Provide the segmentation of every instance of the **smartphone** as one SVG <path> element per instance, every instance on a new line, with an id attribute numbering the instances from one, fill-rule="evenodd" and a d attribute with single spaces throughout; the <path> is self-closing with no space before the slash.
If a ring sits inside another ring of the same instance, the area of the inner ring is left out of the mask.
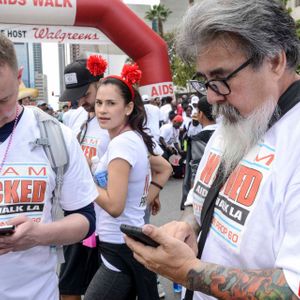
<path id="1" fill-rule="evenodd" d="M 142 229 L 143 228 L 134 226 L 123 224 L 120 225 L 120 230 L 127 235 L 133 239 L 142 243 L 146 245 L 154 247 L 158 247 L 160 245 L 155 241 L 153 240 L 142 232 Z"/>
<path id="2" fill-rule="evenodd" d="M 7 236 L 12 235 L 15 231 L 15 225 L 3 225 L 5 226 L 0 226 L 0 236 Z"/>

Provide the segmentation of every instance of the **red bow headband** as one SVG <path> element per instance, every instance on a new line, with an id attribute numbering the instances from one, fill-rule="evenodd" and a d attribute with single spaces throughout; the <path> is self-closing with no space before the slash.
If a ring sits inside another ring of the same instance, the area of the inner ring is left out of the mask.
<path id="1" fill-rule="evenodd" d="M 107 61 L 100 55 L 92 55 L 87 59 L 87 63 L 86 67 L 93 76 L 98 76 L 103 75 L 107 67 Z"/>
<path id="2" fill-rule="evenodd" d="M 121 76 L 117 75 L 110 75 L 103 79 L 110 78 L 114 78 L 119 80 L 123 82 L 129 89 L 131 93 L 132 98 L 132 102 L 134 99 L 134 95 L 135 95 L 133 87 L 133 85 L 138 84 L 142 76 L 142 72 L 139 68 L 139 66 L 135 63 L 133 64 L 125 64 L 122 69 Z M 87 68 L 93 76 L 97 76 L 102 75 L 105 71 L 107 67 L 107 62 L 99 55 L 92 55 L 88 58 L 87 63 Z"/>
<path id="3" fill-rule="evenodd" d="M 133 85 L 138 84 L 142 76 L 142 72 L 139 68 L 139 66 L 135 63 L 133 64 L 125 64 L 123 67 L 121 74 L 121 76 L 115 75 L 110 75 L 105 78 L 114 78 L 119 80 L 123 82 L 129 89 L 131 93 L 132 99 L 131 99 L 133 102 L 134 98 L 134 94 L 135 96 Z"/>

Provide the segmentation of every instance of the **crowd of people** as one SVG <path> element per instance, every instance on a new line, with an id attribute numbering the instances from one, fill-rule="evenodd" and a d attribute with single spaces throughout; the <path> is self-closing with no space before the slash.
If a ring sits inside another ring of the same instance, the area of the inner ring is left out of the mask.
<path id="1" fill-rule="evenodd" d="M 56 112 L 44 101 L 36 102 L 38 109 L 31 106 L 36 91 L 20 87 L 23 71 L 18 66 L 13 43 L 0 34 L 0 192 L 0 264 L 0 298 L 6 300 L 31 299 L 92 300 L 157 300 L 165 295 L 158 290 L 158 274 L 186 286 L 181 299 L 300 299 L 299 217 L 300 203 L 297 199 L 299 186 L 298 121 L 300 78 L 295 70 L 299 62 L 299 43 L 294 22 L 286 10 L 275 0 L 203 0 L 188 9 L 177 37 L 177 51 L 185 61 L 194 62 L 198 71 L 190 82 L 196 92 L 190 95 L 168 96 L 162 98 L 139 94 L 138 86 L 143 74 L 136 63 L 125 64 L 121 73 L 104 76 L 108 63 L 99 54 L 77 60 L 66 66 L 64 71 L 65 89 L 60 98 L 63 104 L 61 112 Z M 150 216 L 160 212 L 160 193 L 172 175 L 183 180 L 181 200 L 182 217 L 158 228 L 150 224 Z M 60 161 L 51 152 L 53 134 L 47 135 L 41 123 L 49 120 L 59 134 L 60 150 L 67 160 L 62 166 L 52 164 Z M 121 224 L 142 228 L 143 232 L 157 243 L 157 247 L 148 246 L 125 235 L 120 228 Z M 5 233 L 4 226 L 12 226 L 12 230 Z M 293 125 L 293 135 L 286 135 Z"/>

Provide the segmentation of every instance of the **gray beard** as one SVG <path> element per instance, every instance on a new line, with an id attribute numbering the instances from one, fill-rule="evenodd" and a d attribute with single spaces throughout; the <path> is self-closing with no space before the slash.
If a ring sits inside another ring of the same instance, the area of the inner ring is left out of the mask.
<path id="1" fill-rule="evenodd" d="M 217 117 L 222 117 L 221 128 L 221 133 L 223 141 L 223 153 L 221 159 L 223 166 L 223 178 L 227 178 L 233 171 L 242 159 L 250 150 L 254 146 L 261 140 L 268 129 L 269 122 L 275 110 L 276 115 L 278 113 L 276 105 L 277 103 L 274 99 L 270 98 L 263 102 L 261 106 L 249 115 L 247 117 L 243 117 L 236 108 L 228 104 L 213 104 L 213 114 Z"/>

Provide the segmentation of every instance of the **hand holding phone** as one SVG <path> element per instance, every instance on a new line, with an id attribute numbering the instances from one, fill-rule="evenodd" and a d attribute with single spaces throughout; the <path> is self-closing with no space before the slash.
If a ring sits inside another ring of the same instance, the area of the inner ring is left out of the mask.
<path id="1" fill-rule="evenodd" d="M 15 225 L 3 225 L 5 226 L 0 226 L 0 236 L 8 236 L 12 235 L 15 231 Z"/>
<path id="2" fill-rule="evenodd" d="M 155 241 L 153 240 L 142 232 L 142 228 L 140 227 L 133 226 L 124 224 L 121 224 L 120 229 L 121 231 L 133 239 L 142 243 L 146 245 L 154 247 L 158 247 L 160 245 Z"/>

